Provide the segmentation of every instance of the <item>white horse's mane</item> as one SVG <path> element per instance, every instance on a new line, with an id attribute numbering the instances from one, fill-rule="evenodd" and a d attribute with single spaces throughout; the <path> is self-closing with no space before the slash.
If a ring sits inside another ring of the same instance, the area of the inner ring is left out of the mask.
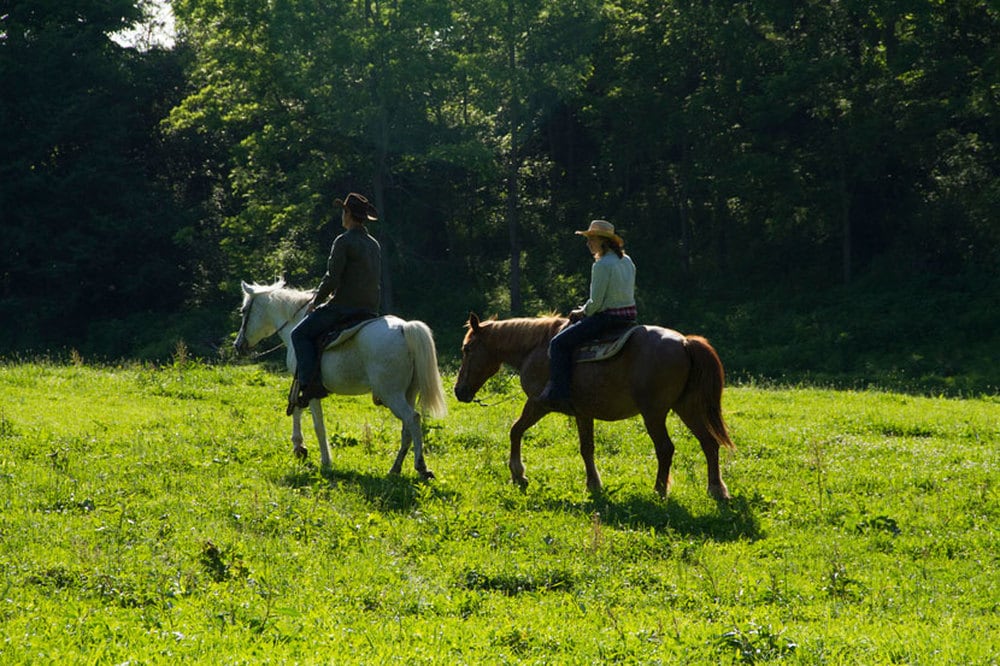
<path id="1" fill-rule="evenodd" d="M 259 284 L 255 282 L 251 284 L 245 284 L 247 293 L 254 296 L 265 294 L 272 294 L 276 300 L 296 303 L 300 301 L 304 298 L 312 296 L 312 292 L 296 289 L 288 286 L 284 278 L 279 278 L 275 283 L 268 285 Z"/>

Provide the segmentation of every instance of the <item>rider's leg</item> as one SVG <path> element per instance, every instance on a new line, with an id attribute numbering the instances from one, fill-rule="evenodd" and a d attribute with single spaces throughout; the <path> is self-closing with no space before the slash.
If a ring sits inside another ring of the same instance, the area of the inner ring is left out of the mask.
<path id="1" fill-rule="evenodd" d="M 569 400 L 573 363 L 572 358 L 573 350 L 584 342 L 598 336 L 604 328 L 603 318 L 598 315 L 579 320 L 565 328 L 552 339 L 549 346 L 550 370 L 550 382 L 543 394 L 543 399 L 556 400 Z"/>
<path id="2" fill-rule="evenodd" d="M 299 382 L 297 388 L 294 384 L 290 395 L 288 411 L 290 412 L 294 406 L 293 401 L 301 406 L 303 401 L 299 398 L 320 397 L 322 382 L 320 375 L 318 340 L 324 333 L 334 326 L 341 316 L 337 308 L 329 306 L 321 306 L 306 316 L 292 331 L 290 336 L 296 359 L 295 381 Z"/>

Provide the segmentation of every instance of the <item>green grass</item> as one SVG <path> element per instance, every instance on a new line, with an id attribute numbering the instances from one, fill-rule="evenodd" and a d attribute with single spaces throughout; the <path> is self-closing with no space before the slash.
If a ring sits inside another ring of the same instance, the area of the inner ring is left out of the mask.
<path id="1" fill-rule="evenodd" d="M 485 407 L 452 403 L 449 417 L 428 424 L 427 462 L 439 479 L 418 483 L 410 458 L 401 478 L 386 477 L 398 444 L 399 423 L 367 398 L 332 397 L 325 402 L 335 467 L 322 474 L 310 428 L 306 433 L 311 458 L 304 464 L 291 456 L 290 421 L 282 414 L 286 379 L 255 366 L 206 366 L 181 360 L 166 368 L 20 362 L 0 366 L 0 663 L 228 663 L 618 663 L 995 664 L 1000 650 L 999 491 L 1000 398 L 940 399 L 884 392 L 730 387 L 723 403 L 738 451 L 725 457 L 723 474 L 735 499 L 723 507 L 708 498 L 701 449 L 673 416 L 669 424 L 677 446 L 672 494 L 665 502 L 652 493 L 654 454 L 638 420 L 598 425 L 598 462 L 607 490 L 597 498 L 587 494 L 572 422 L 552 415 L 528 432 L 524 455 L 531 484 L 524 494 L 509 482 L 506 433 L 520 406 L 515 383 L 503 376 L 489 383 Z"/>

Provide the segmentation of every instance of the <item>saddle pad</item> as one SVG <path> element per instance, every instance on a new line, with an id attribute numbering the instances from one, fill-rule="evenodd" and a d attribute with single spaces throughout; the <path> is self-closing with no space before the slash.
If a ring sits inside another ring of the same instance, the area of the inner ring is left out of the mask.
<path id="1" fill-rule="evenodd" d="M 350 326 L 342 331 L 326 334 L 332 337 L 325 337 L 324 342 L 321 346 L 324 351 L 331 349 L 344 343 L 350 339 L 365 326 L 381 318 L 379 317 L 366 319 Z"/>
<path id="2" fill-rule="evenodd" d="M 626 329 L 615 337 L 611 338 L 604 338 L 594 341 L 585 343 L 574 351 L 574 362 L 590 362 L 604 360 L 612 357 L 620 351 L 633 333 L 642 327 L 637 324 Z"/>

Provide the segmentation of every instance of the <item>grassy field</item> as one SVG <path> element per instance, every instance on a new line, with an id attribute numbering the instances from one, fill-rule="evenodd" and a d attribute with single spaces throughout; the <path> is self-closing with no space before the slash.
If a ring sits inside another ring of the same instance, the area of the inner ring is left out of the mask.
<path id="1" fill-rule="evenodd" d="M 554 414 L 529 431 L 524 455 L 531 484 L 524 494 L 509 483 L 506 433 L 521 404 L 515 381 L 499 376 L 482 396 L 492 407 L 451 403 L 449 417 L 428 424 L 427 462 L 439 479 L 418 483 L 410 459 L 402 477 L 386 477 L 398 444 L 398 422 L 367 398 L 332 397 L 325 402 L 335 468 L 322 474 L 310 431 L 308 462 L 293 459 L 283 404 L 286 379 L 257 366 L 207 366 L 180 360 L 166 367 L 17 362 L 0 365 L 0 664 L 510 663 L 565 664 L 615 663 L 996 664 L 1000 653 L 1000 398 L 938 399 L 891 393 L 737 386 L 728 388 L 723 403 L 738 450 L 726 456 L 723 473 L 734 499 L 723 507 L 708 498 L 701 449 L 673 416 L 669 424 L 677 446 L 672 493 L 665 502 L 653 494 L 653 449 L 637 420 L 598 425 L 598 462 L 607 491 L 597 498 L 587 494 L 571 420 Z"/>

